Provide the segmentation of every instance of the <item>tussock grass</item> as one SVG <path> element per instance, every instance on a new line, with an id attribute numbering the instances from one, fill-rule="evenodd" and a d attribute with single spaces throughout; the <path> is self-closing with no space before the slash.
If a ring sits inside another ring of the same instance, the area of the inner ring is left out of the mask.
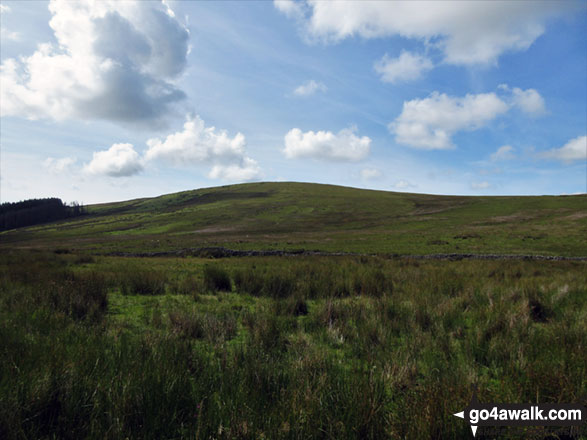
<path id="1" fill-rule="evenodd" d="M 204 267 L 203 274 L 204 284 L 207 289 L 211 291 L 232 291 L 232 283 L 229 274 L 222 267 L 215 265 L 205 265 Z"/>
<path id="2" fill-rule="evenodd" d="M 460 438 L 471 435 L 468 426 L 452 415 L 470 402 L 472 385 L 477 383 L 481 402 L 586 402 L 587 271 L 583 262 L 417 261 L 351 257 L 247 258 L 214 261 L 98 258 L 78 264 L 76 254 L 8 253 L 0 255 L 0 439 L 106 438 L 338 438 Z M 146 293 L 134 287 L 123 293 L 124 282 L 133 287 L 135 274 L 158 273 L 150 282 L 164 287 Z M 544 428 L 538 438 L 546 437 L 551 428 Z"/>
<path id="3" fill-rule="evenodd" d="M 256 296 L 264 296 L 276 298 L 286 298 L 292 296 L 311 299 L 329 297 L 344 297 L 354 295 L 361 295 L 377 297 L 393 293 L 393 283 L 390 277 L 381 268 L 382 260 L 376 259 L 371 260 L 374 267 L 363 262 L 365 257 L 348 258 L 344 259 L 336 257 L 333 261 L 323 258 L 299 258 L 295 260 L 287 259 L 285 264 L 281 264 L 279 259 L 260 261 L 273 261 L 273 264 L 265 264 L 253 263 L 249 265 L 240 267 L 232 272 L 236 290 Z M 332 264 L 334 260 L 337 264 Z"/>
<path id="4" fill-rule="evenodd" d="M 141 270 L 131 267 L 127 267 L 125 273 L 121 274 L 119 282 L 120 284 L 122 293 L 126 295 L 160 295 L 165 293 L 167 278 L 164 272 L 160 271 L 146 270 Z"/>
<path id="5" fill-rule="evenodd" d="M 175 293 L 185 295 L 191 295 L 197 297 L 201 293 L 205 293 L 206 288 L 205 287 L 204 281 L 191 275 L 187 275 L 180 279 L 175 281 L 175 283 L 169 281 L 170 290 Z"/>
<path id="6" fill-rule="evenodd" d="M 196 312 L 190 312 L 182 310 L 174 310 L 169 313 L 170 328 L 173 333 L 185 338 L 206 339 L 213 342 L 229 340 L 235 337 L 237 332 L 237 322 L 233 315 L 226 314 L 219 316 Z"/>

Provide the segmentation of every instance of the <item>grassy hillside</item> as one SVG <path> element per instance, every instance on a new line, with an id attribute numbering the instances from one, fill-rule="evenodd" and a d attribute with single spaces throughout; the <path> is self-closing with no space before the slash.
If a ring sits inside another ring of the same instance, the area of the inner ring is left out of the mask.
<path id="1" fill-rule="evenodd" d="M 531 254 L 581 256 L 587 255 L 587 196 L 487 197 L 440 196 L 365 190 L 327 185 L 299 183 L 253 183 L 195 190 L 157 197 L 88 206 L 89 215 L 80 218 L 0 233 L 0 248 L 63 248 L 94 253 L 163 251 L 192 247 L 221 246 L 236 249 L 296 249 L 372 253 L 420 254 L 439 253 L 472 253 Z"/>
<path id="2" fill-rule="evenodd" d="M 587 197 L 448 197 L 386 192 L 301 183 L 260 183 L 196 190 L 147 199 L 90 206 L 88 216 L 0 233 L 0 439 L 118 438 L 323 439 L 470 438 L 470 426 L 452 415 L 466 407 L 476 386 L 480 402 L 586 403 L 587 261 L 545 261 L 514 259 L 445 261 L 360 255 L 217 258 L 142 258 L 110 252 L 152 252 L 212 246 L 240 249 L 297 249 L 391 254 L 473 253 L 587 256 Z M 529 427 L 489 435 L 493 438 L 516 439 L 564 438 L 560 427 Z M 587 439 L 586 426 L 572 432 Z"/>

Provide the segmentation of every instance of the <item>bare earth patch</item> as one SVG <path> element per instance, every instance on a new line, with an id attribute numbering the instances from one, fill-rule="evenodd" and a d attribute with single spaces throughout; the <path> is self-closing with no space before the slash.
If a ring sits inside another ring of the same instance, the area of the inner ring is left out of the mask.
<path id="1" fill-rule="evenodd" d="M 202 233 L 203 234 L 208 233 L 212 233 L 229 232 L 234 231 L 238 228 L 234 227 L 209 227 L 201 229 L 192 231 L 190 232 L 193 234 L 198 234 Z"/>
<path id="2" fill-rule="evenodd" d="M 496 216 L 488 218 L 485 222 L 496 223 L 503 223 L 517 221 L 523 221 L 532 219 L 533 217 L 526 215 L 521 214 L 523 213 L 517 213 L 512 215 L 504 216 Z"/>
<path id="3" fill-rule="evenodd" d="M 578 212 L 568 216 L 560 218 L 562 219 L 560 220 L 578 220 L 583 218 L 587 218 L 587 211 L 582 211 L 584 212 Z"/>

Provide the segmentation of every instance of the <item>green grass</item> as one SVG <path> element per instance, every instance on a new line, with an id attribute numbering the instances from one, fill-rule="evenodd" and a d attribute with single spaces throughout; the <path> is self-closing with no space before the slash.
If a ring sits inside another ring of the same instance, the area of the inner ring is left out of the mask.
<path id="1" fill-rule="evenodd" d="M 91 253 L 128 252 L 151 252 L 193 247 L 222 246 L 235 249 L 298 249 L 364 253 L 396 254 L 468 253 L 489 254 L 528 254 L 586 256 L 584 238 L 587 234 L 587 196 L 478 197 L 438 196 L 365 190 L 337 186 L 299 183 L 254 183 L 196 190 L 133 201 L 88 206 L 89 215 L 77 219 L 0 233 L 0 248 L 21 248 L 66 249 Z"/>
<path id="2" fill-rule="evenodd" d="M 392 256 L 443 253 L 587 256 L 587 197 L 454 197 L 371 191 L 325 185 L 293 183 L 258 183 L 188 191 L 149 199 L 89 206 L 89 216 L 0 233 L 0 439 L 211 439 L 369 439 L 470 438 L 470 427 L 453 415 L 470 402 L 473 385 L 477 385 L 481 402 L 587 403 L 587 261 L 499 260 L 436 261 Z M 113 252 L 144 253 L 212 246 L 240 249 L 317 250 L 365 255 L 225 258 L 113 256 Z M 539 428 L 534 434 L 505 431 L 501 438 L 545 438 L 557 428 Z"/>
<path id="3" fill-rule="evenodd" d="M 230 438 L 337 438 L 469 438 L 469 426 L 452 415 L 469 404 L 473 384 L 478 384 L 481 402 L 586 402 L 587 263 L 567 261 L 428 261 L 371 257 L 272 257 L 220 259 L 182 258 L 130 258 L 13 251 L 0 254 L 0 438 L 78 438 Z M 152 282 L 161 291 L 125 289 L 138 274 L 157 273 Z M 536 436 L 505 434 L 502 438 L 543 438 L 555 428 L 542 428 Z"/>

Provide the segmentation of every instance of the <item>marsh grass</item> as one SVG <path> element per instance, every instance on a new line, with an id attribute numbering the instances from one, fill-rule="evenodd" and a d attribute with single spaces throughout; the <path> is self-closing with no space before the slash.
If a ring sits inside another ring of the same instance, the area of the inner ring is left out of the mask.
<path id="1" fill-rule="evenodd" d="M 121 274 L 119 283 L 120 283 L 122 293 L 126 295 L 160 295 L 165 293 L 167 278 L 166 274 L 162 271 L 144 270 L 128 267 L 125 272 L 126 273 Z"/>
<path id="2" fill-rule="evenodd" d="M 182 278 L 175 280 L 175 282 L 169 280 L 168 284 L 169 286 L 169 290 L 172 292 L 183 295 L 190 295 L 195 298 L 200 294 L 206 291 L 205 285 L 203 280 L 195 277 L 191 275 L 187 275 Z"/>
<path id="3" fill-rule="evenodd" d="M 185 338 L 205 339 L 212 342 L 221 342 L 235 338 L 237 331 L 237 321 L 231 314 L 215 315 L 198 312 L 181 310 L 173 310 L 169 312 L 170 327 L 173 333 Z"/>
<path id="4" fill-rule="evenodd" d="M 222 260 L 161 260 L 99 258 L 81 263 L 71 254 L 13 253 L 0 255 L 0 439 L 117 438 L 460 438 L 471 435 L 467 425 L 452 415 L 470 402 L 472 385 L 477 383 L 481 402 L 586 402 L 587 271 L 583 262 L 477 261 L 444 262 L 345 257 L 249 258 Z M 133 274 L 156 273 L 150 283 L 164 287 L 122 290 L 124 282 L 136 287 Z M 545 438 L 551 428 L 545 428 L 537 438 Z"/>
<path id="5" fill-rule="evenodd" d="M 232 284 L 231 279 L 227 271 L 223 268 L 217 265 L 206 264 L 203 269 L 203 278 L 205 287 L 210 291 L 216 292 L 217 291 L 232 291 Z"/>
<path id="6" fill-rule="evenodd" d="M 265 296 L 275 298 L 287 298 L 293 296 L 312 299 L 330 297 L 344 297 L 354 295 L 361 295 L 373 297 L 378 297 L 393 293 L 393 281 L 382 269 L 382 259 L 366 260 L 362 257 L 345 258 L 333 257 L 332 261 L 322 258 L 298 258 L 299 261 L 287 260 L 287 264 L 280 264 L 280 259 L 275 259 L 274 264 L 263 264 L 255 263 L 235 269 L 232 274 L 236 290 L 256 296 Z"/>

